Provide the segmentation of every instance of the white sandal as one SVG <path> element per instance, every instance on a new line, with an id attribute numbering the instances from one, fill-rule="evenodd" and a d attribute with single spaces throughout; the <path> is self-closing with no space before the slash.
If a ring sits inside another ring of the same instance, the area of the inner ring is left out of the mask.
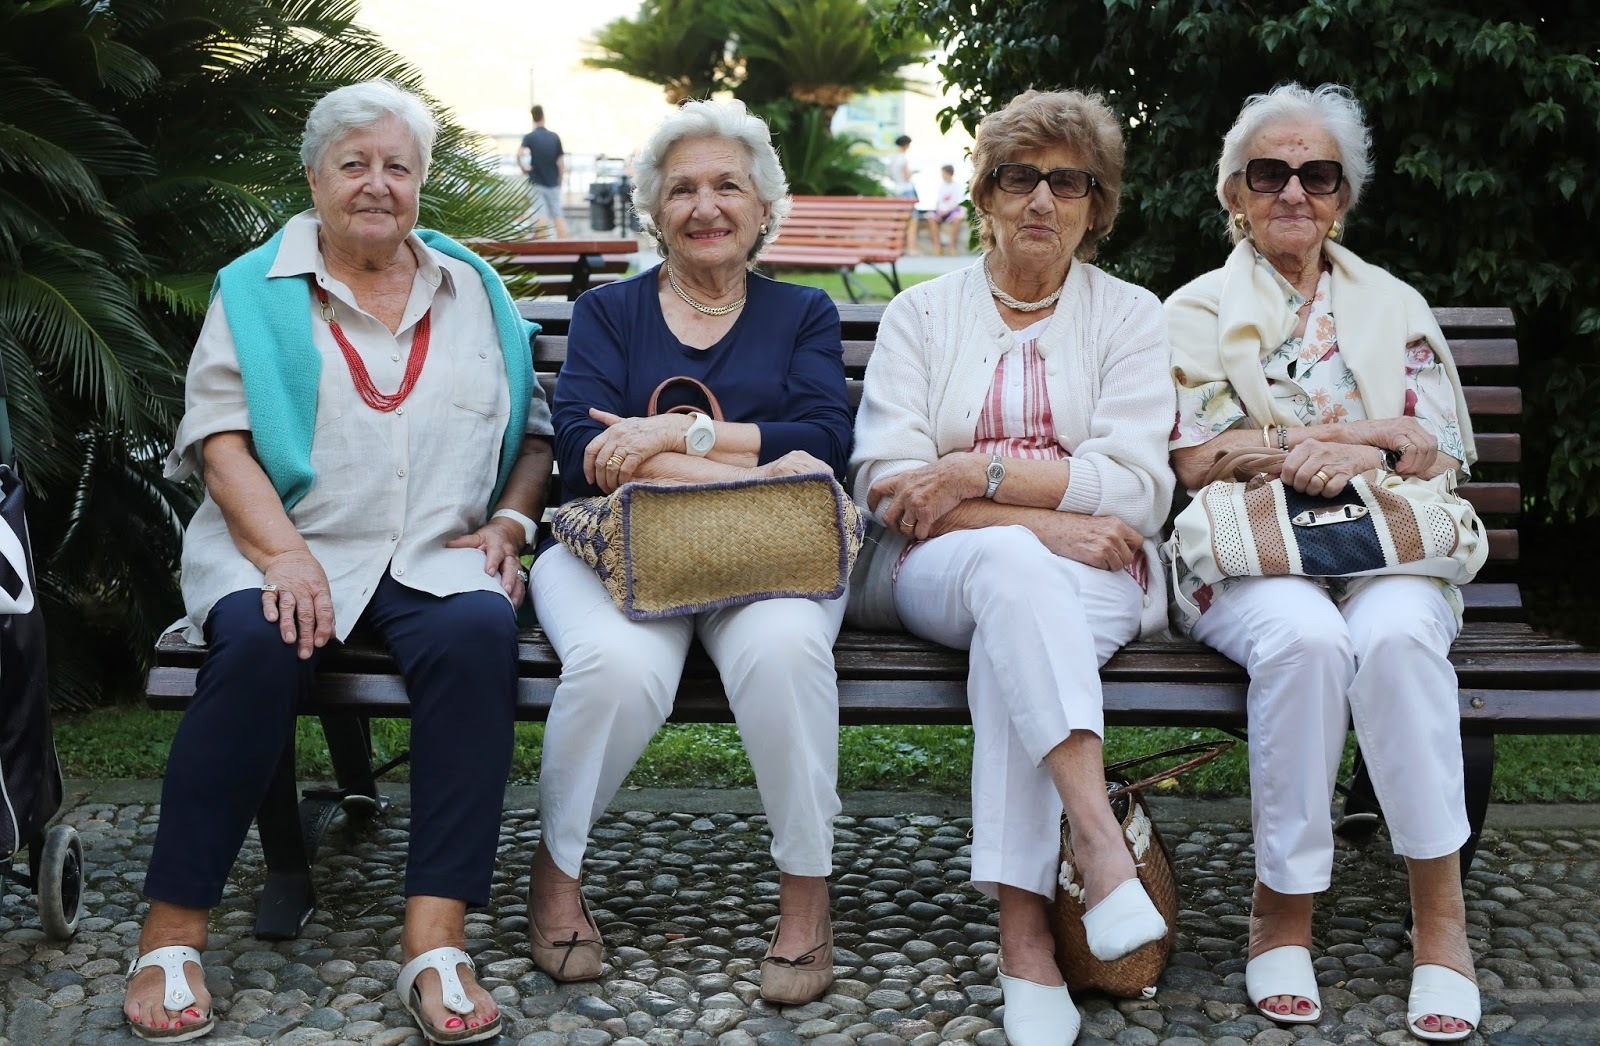
<path id="1" fill-rule="evenodd" d="M 1450 968 L 1436 964 L 1425 964 L 1414 967 L 1406 1014 L 1409 1031 L 1419 1039 L 1434 1041 L 1458 1041 L 1468 1038 L 1477 1027 L 1481 1018 L 1481 1000 L 1478 986 L 1473 980 Z M 1429 1014 L 1467 1022 L 1469 1026 L 1466 1030 L 1457 1032 L 1427 1031 L 1419 1027 L 1420 1020 Z"/>
<path id="2" fill-rule="evenodd" d="M 197 999 L 186 980 L 184 970 L 185 964 L 192 963 L 203 970 L 202 957 L 198 950 L 185 946 L 170 946 L 151 950 L 130 963 L 126 977 L 130 981 L 141 970 L 152 967 L 160 968 L 164 974 L 164 993 L 162 1004 L 165 1009 L 181 1013 L 192 1006 Z M 188 1041 L 208 1034 L 215 1025 L 215 1017 L 208 1011 L 199 1023 L 169 1028 L 156 1028 L 137 1023 L 130 1019 L 128 1025 L 132 1033 L 140 1039 L 173 1043 Z"/>
<path id="3" fill-rule="evenodd" d="M 1098 903 L 1084 913 L 1083 920 L 1087 946 L 1094 957 L 1104 962 L 1115 961 L 1150 943 L 1166 936 L 1169 927 L 1136 876 L 1124 881 Z"/>
<path id="4" fill-rule="evenodd" d="M 1003 1029 L 1011 1046 L 1069 1046 L 1076 1041 L 1080 1029 L 1081 1017 L 1067 986 L 1047 986 L 999 972 L 998 976 L 1004 1003 Z"/>
<path id="5" fill-rule="evenodd" d="M 468 997 L 457 972 L 457 965 L 464 964 L 475 971 L 475 965 L 467 953 L 455 947 L 438 947 L 420 954 L 402 968 L 397 979 L 396 993 L 427 1042 L 442 1044 L 470 1043 L 497 1037 L 501 1029 L 500 1013 L 482 1026 L 472 1028 L 465 1026 L 465 1019 L 475 1012 L 475 1007 Z M 415 986 L 416 979 L 425 969 L 434 969 L 439 973 L 444 1007 L 463 1018 L 463 1027 L 454 1032 L 437 1029 L 424 1019 L 421 1011 L 420 994 Z"/>
<path id="6" fill-rule="evenodd" d="M 1260 1013 L 1272 1021 L 1292 1024 L 1318 1022 L 1322 1015 L 1318 986 L 1309 950 L 1303 946 L 1290 945 L 1274 948 L 1248 961 L 1245 972 L 1247 996 Z M 1291 996 L 1311 1001 L 1314 1009 L 1308 1015 L 1292 1012 L 1286 1014 L 1269 1011 L 1261 1006 L 1265 1000 L 1276 996 Z"/>

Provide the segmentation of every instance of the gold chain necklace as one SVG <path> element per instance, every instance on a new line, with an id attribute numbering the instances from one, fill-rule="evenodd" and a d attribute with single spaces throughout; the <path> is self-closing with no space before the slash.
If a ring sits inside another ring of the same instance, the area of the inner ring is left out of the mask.
<path id="1" fill-rule="evenodd" d="M 710 306 L 696 300 L 683 290 L 676 280 L 670 261 L 666 265 L 669 285 L 679 298 L 694 309 L 703 314 L 716 317 L 726 315 L 739 309 L 746 303 L 747 293 L 743 295 L 733 302 L 720 306 Z"/>
<path id="2" fill-rule="evenodd" d="M 996 283 L 989 268 L 986 255 L 983 265 L 988 287 L 992 296 L 1008 307 L 1020 312 L 1034 312 L 1048 307 L 1056 303 L 1064 291 L 1064 283 L 1053 292 L 1041 300 L 1033 302 L 1023 302 L 1003 291 Z"/>

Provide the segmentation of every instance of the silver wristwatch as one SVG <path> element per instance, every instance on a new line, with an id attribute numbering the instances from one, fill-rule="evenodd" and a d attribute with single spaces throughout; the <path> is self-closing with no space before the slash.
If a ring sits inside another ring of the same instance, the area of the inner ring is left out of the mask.
<path id="1" fill-rule="evenodd" d="M 1002 457 L 999 452 L 995 452 L 991 461 L 985 470 L 988 482 L 987 488 L 985 492 L 985 498 L 992 500 L 1005 476 L 1006 472 Z"/>

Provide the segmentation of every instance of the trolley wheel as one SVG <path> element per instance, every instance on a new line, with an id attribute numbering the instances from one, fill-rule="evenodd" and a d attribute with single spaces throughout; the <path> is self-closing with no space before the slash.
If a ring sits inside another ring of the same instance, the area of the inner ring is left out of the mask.
<path id="1" fill-rule="evenodd" d="M 57 825 L 47 832 L 37 868 L 33 869 L 42 927 L 46 934 L 54 938 L 68 938 L 74 934 L 82 912 L 85 871 L 82 844 L 75 829 L 66 825 Z"/>

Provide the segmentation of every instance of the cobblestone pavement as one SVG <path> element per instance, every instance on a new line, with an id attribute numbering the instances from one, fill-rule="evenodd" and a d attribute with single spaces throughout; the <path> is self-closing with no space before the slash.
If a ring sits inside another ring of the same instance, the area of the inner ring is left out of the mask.
<path id="1" fill-rule="evenodd" d="M 492 908 L 468 914 L 468 948 L 507 1017 L 500 1045 L 795 1046 L 890 1046 L 968 1040 L 980 1046 L 1001 1046 L 995 907 L 967 885 L 970 819 L 946 814 L 839 818 L 834 881 L 837 984 L 824 1000 L 779 1009 L 758 1000 L 759 959 L 777 907 L 764 818 L 734 814 L 632 812 L 609 816 L 597 826 L 585 886 L 607 940 L 609 968 L 601 981 L 560 987 L 534 969 L 527 955 L 523 888 L 540 827 L 533 808 L 507 810 Z M 1084 1044 L 1218 1044 L 1410 1042 L 1402 1015 L 1411 957 L 1402 932 L 1402 868 L 1383 843 L 1337 855 L 1333 886 L 1317 909 L 1315 955 L 1325 1014 L 1320 1026 L 1278 1029 L 1246 1005 L 1242 984 L 1253 849 L 1242 816 L 1221 824 L 1192 817 L 1160 824 L 1180 866 L 1183 910 L 1177 950 L 1153 1001 L 1119 1001 L 1083 994 Z M 396 974 L 407 806 L 399 801 L 384 821 L 334 828 L 318 866 L 321 907 L 298 941 L 270 944 L 250 937 L 255 890 L 264 873 L 253 835 L 213 925 L 205 963 L 220 1023 L 210 1042 L 419 1044 L 391 988 Z M 1477 1041 L 1506 1046 L 1600 1044 L 1600 829 L 1490 829 L 1468 886 L 1469 923 L 1486 1010 Z M 0 1044 L 133 1043 L 122 1023 L 123 976 L 143 912 L 138 891 L 157 818 L 149 804 L 95 802 L 93 796 L 64 815 L 81 832 L 90 868 L 88 912 L 70 943 L 44 940 L 32 899 L 15 887 L 0 908 Z"/>

